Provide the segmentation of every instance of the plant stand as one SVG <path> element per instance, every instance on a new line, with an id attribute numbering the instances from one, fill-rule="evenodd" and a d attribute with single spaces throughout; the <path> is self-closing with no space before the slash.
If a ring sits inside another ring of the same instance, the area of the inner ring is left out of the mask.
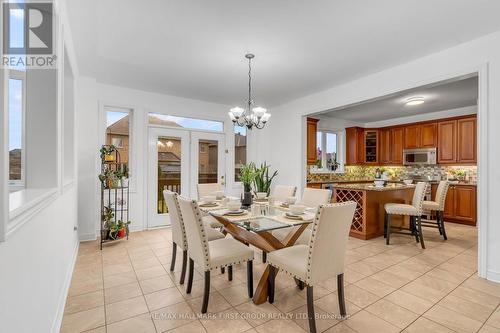
<path id="1" fill-rule="evenodd" d="M 125 236 L 121 237 L 117 237 L 117 232 L 113 235 L 109 228 L 106 218 L 106 212 L 109 208 L 112 212 L 112 219 L 108 222 L 118 223 L 118 221 L 129 222 L 129 198 L 130 200 L 129 186 L 128 181 L 125 185 L 120 181 L 117 183 L 111 182 L 107 179 L 104 181 L 101 180 L 101 217 L 100 221 L 101 227 L 100 236 L 100 248 L 102 251 L 103 244 L 126 239 L 128 240 L 129 232 L 129 227 L 127 223 L 125 226 Z M 120 156 L 119 151 L 115 150 L 111 153 L 113 157 L 108 156 L 101 159 L 101 174 L 105 174 L 111 172 L 115 172 L 123 169 L 125 164 L 120 162 Z M 102 146 L 106 148 L 111 146 Z"/>

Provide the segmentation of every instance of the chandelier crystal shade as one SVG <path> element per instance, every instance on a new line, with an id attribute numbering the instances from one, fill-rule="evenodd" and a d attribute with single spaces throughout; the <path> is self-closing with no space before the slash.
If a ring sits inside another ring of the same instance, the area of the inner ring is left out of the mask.
<path id="1" fill-rule="evenodd" d="M 232 107 L 228 113 L 230 118 L 234 124 L 240 126 L 244 126 L 251 130 L 252 128 L 263 129 L 272 115 L 266 111 L 268 110 L 259 106 L 254 106 L 254 102 L 252 98 L 251 73 L 251 61 L 255 56 L 252 54 L 246 54 L 245 56 L 248 60 L 248 69 L 249 67 L 248 76 L 248 95 L 247 108 L 245 109 L 241 107 Z"/>

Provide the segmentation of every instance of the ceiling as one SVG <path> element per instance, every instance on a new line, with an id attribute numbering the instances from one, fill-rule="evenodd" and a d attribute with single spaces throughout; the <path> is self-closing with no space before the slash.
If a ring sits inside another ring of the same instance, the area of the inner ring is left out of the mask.
<path id="1" fill-rule="evenodd" d="M 500 29 L 500 0 L 382 0 L 374 1 L 352 0 L 318 0 L 314 1 L 292 0 L 257 0 L 251 1 L 229 0 L 151 0 L 147 1 L 127 0 L 68 0 L 67 5 L 80 74 L 95 77 L 99 82 L 230 105 L 243 104 L 246 98 L 247 80 L 247 64 L 243 54 L 251 52 L 256 54 L 253 68 L 255 102 L 264 106 L 276 106 L 297 98 L 442 50 Z"/>
<path id="2" fill-rule="evenodd" d="M 373 101 L 368 101 L 322 113 L 320 115 L 341 119 L 364 123 L 391 119 L 460 108 L 477 105 L 478 93 L 478 78 L 475 76 L 470 78 L 452 80 L 433 84 L 408 90 L 392 95 L 379 98 Z M 412 97 L 424 97 L 424 104 L 412 106 L 405 105 L 406 100 Z"/>

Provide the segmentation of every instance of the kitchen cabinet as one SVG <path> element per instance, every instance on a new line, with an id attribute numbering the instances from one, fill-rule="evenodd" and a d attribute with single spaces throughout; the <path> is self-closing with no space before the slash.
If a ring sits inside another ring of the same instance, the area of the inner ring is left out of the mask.
<path id="1" fill-rule="evenodd" d="M 346 165 L 356 165 L 363 164 L 364 160 L 364 129 L 359 127 L 351 127 L 346 129 Z"/>
<path id="2" fill-rule="evenodd" d="M 391 129 L 391 164 L 403 164 L 403 158 L 404 136 L 404 130 L 401 126 L 400 128 L 395 128 Z"/>
<path id="3" fill-rule="evenodd" d="M 407 149 L 412 149 L 419 148 L 420 144 L 420 126 L 418 125 L 410 125 L 404 127 L 404 148 Z"/>
<path id="4" fill-rule="evenodd" d="M 379 152 L 379 160 L 381 164 L 390 164 L 392 163 L 392 159 L 391 152 L 392 152 L 391 145 L 391 138 L 392 134 L 390 129 L 383 129 L 379 131 L 379 143 L 380 147 Z"/>
<path id="5" fill-rule="evenodd" d="M 444 216 L 445 222 L 452 222 L 476 226 L 477 212 L 477 199 L 476 186 L 472 185 L 454 184 L 450 184 L 445 201 Z M 432 184 L 432 197 L 434 201 L 436 190 L 438 185 Z"/>
<path id="6" fill-rule="evenodd" d="M 453 120 L 443 121 L 438 123 L 438 164 L 475 164 L 477 161 L 477 121 L 476 117 L 469 117 L 467 118 L 461 118 L 457 120 Z"/>
<path id="7" fill-rule="evenodd" d="M 442 164 L 457 163 L 457 151 L 456 147 L 457 137 L 457 120 L 450 120 L 448 121 L 443 121 L 438 123 L 438 150 L 437 154 L 438 156 L 437 160 L 438 164 Z"/>
<path id="8" fill-rule="evenodd" d="M 317 119 L 311 118 L 307 118 L 307 126 L 306 124 L 307 130 L 307 165 L 313 165 L 316 163 L 317 155 L 317 144 L 316 140 L 317 136 L 317 124 L 319 120 Z"/>
<path id="9" fill-rule="evenodd" d="M 367 164 L 374 164 L 378 163 L 378 145 L 379 147 L 378 138 L 378 130 L 365 130 L 364 133 L 364 162 Z"/>
<path id="10" fill-rule="evenodd" d="M 429 124 L 424 124 L 420 125 L 420 148 L 433 148 L 437 146 L 437 123 L 427 123 Z"/>
<path id="11" fill-rule="evenodd" d="M 465 118 L 457 120 L 457 163 L 476 163 L 477 159 L 477 118 Z"/>
<path id="12" fill-rule="evenodd" d="M 322 188 L 322 184 L 320 183 L 308 183 L 307 186 L 309 188 L 321 189 Z"/>

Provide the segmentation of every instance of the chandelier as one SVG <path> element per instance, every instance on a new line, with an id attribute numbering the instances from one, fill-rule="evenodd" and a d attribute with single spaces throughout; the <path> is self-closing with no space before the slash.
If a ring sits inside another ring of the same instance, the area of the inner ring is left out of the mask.
<path id="1" fill-rule="evenodd" d="M 251 60 L 255 57 L 254 54 L 246 54 L 245 56 L 248 60 L 248 69 L 249 67 L 248 76 L 248 94 L 247 109 L 239 107 L 234 107 L 230 109 L 229 116 L 233 123 L 234 124 L 240 126 L 244 126 L 251 130 L 254 127 L 258 129 L 264 128 L 271 115 L 265 108 L 258 106 L 254 107 L 254 102 L 252 98 L 251 73 Z"/>

